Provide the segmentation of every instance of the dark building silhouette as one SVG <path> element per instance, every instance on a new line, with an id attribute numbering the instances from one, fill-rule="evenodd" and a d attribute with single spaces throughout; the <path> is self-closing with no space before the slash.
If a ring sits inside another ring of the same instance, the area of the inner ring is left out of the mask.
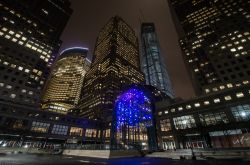
<path id="1" fill-rule="evenodd" d="M 141 64 L 141 68 L 145 76 L 146 83 L 147 85 L 151 85 L 166 93 L 169 97 L 174 97 L 174 96 L 169 76 L 165 65 L 164 58 L 161 51 L 154 24 L 152 23 L 142 23 L 141 28 L 141 39 L 142 45 Z"/>
<path id="2" fill-rule="evenodd" d="M 111 18 L 105 26 L 101 30 L 97 39 L 95 47 L 94 52 L 91 68 L 87 73 L 84 79 L 84 83 L 82 92 L 82 96 L 80 101 L 79 110 L 80 116 L 86 117 L 94 119 L 104 119 L 107 121 L 111 121 L 111 118 L 115 99 L 123 87 L 134 83 L 136 84 L 140 83 L 144 81 L 144 77 L 140 69 L 139 53 L 138 40 L 133 29 L 123 20 L 120 17 L 116 16 Z"/>
<path id="3" fill-rule="evenodd" d="M 187 64 L 197 94 L 201 94 L 214 92 L 244 85 L 249 83 L 250 73 L 249 63 L 250 59 L 249 53 L 250 47 L 250 21 L 249 2 L 245 0 L 219 0 L 215 1 L 201 0 L 169 0 L 170 8 L 180 36 L 180 45 L 182 49 L 184 58 Z"/>
<path id="4" fill-rule="evenodd" d="M 54 1 L 50 0 L 2 0 L 0 3 L 0 61 L 0 101 L 8 101 L 16 103 L 35 105 L 37 106 L 40 101 L 41 92 L 48 76 L 50 67 L 56 57 L 56 54 L 61 44 L 60 36 L 72 12 L 69 1 L 67 0 Z"/>

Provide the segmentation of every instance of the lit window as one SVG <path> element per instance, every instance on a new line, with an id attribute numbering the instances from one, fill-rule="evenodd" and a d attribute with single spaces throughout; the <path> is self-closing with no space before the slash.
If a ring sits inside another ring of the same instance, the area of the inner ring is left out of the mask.
<path id="1" fill-rule="evenodd" d="M 2 29 L 3 31 L 7 31 L 8 29 L 4 27 Z"/>
<path id="2" fill-rule="evenodd" d="M 241 92 L 237 93 L 236 92 L 236 97 L 239 98 L 244 97 L 244 94 Z"/>
<path id="3" fill-rule="evenodd" d="M 223 98 L 227 101 L 232 99 L 230 95 L 226 96 Z"/>
<path id="4" fill-rule="evenodd" d="M 19 41 L 18 44 L 23 45 L 23 42 L 21 41 Z"/>
<path id="5" fill-rule="evenodd" d="M 209 89 L 205 89 L 205 92 L 208 93 L 211 91 Z"/>
<path id="6" fill-rule="evenodd" d="M 236 45 L 240 43 L 237 41 L 233 43 Z"/>
<path id="7" fill-rule="evenodd" d="M 26 41 L 28 39 L 25 37 L 20 38 L 24 41 Z"/>
<path id="8" fill-rule="evenodd" d="M 209 105 L 211 103 L 208 101 L 204 101 L 204 105 Z"/>
<path id="9" fill-rule="evenodd" d="M 193 70 L 196 72 L 198 72 L 200 70 L 196 68 L 196 69 Z"/>
<path id="10" fill-rule="evenodd" d="M 16 94 L 11 94 L 10 96 L 11 98 L 15 98 L 16 96 Z"/>
<path id="11" fill-rule="evenodd" d="M 244 55 L 247 55 L 247 52 L 245 51 L 240 54 Z"/>
<path id="12" fill-rule="evenodd" d="M 170 113 L 166 110 L 166 111 L 163 112 L 166 114 Z"/>
<path id="13" fill-rule="evenodd" d="M 13 68 L 16 68 L 16 65 L 15 64 L 11 64 L 12 69 Z"/>
<path id="14" fill-rule="evenodd" d="M 22 93 L 26 93 L 26 89 L 22 89 L 21 91 Z"/>
<path id="15" fill-rule="evenodd" d="M 15 42 L 18 40 L 15 38 L 13 38 L 12 41 Z"/>
<path id="16" fill-rule="evenodd" d="M 29 69 L 25 69 L 25 72 L 28 73 L 31 71 Z"/>
<path id="17" fill-rule="evenodd" d="M 232 88 L 234 86 L 230 83 L 228 84 L 227 85 L 228 88 Z"/>
<path id="18" fill-rule="evenodd" d="M 236 50 L 237 49 L 233 48 L 229 50 L 232 52 L 235 52 Z"/>
<path id="19" fill-rule="evenodd" d="M 169 111 L 174 112 L 175 112 L 175 109 L 173 108 Z"/>
<path id="20" fill-rule="evenodd" d="M 195 107 L 200 107 L 200 103 L 195 103 L 195 105 L 194 103 Z"/>
<path id="21" fill-rule="evenodd" d="M 225 86 L 220 86 L 220 89 L 225 89 Z"/>
<path id="22" fill-rule="evenodd" d="M 221 46 L 221 49 L 225 49 L 227 47 L 225 46 Z"/>
<path id="23" fill-rule="evenodd" d="M 211 90 L 215 91 L 218 91 L 218 88 L 215 87 Z"/>
<path id="24" fill-rule="evenodd" d="M 191 105 L 186 105 L 186 109 L 191 109 Z"/>
<path id="25" fill-rule="evenodd" d="M 31 48 L 31 45 L 27 43 L 25 46 L 29 48 Z"/>
<path id="26" fill-rule="evenodd" d="M 13 31 L 9 31 L 9 34 L 13 35 L 15 33 Z"/>
<path id="27" fill-rule="evenodd" d="M 243 84 L 248 84 L 249 82 L 250 81 L 247 80 L 243 81 Z"/>
<path id="28" fill-rule="evenodd" d="M 23 69 L 24 68 L 20 66 L 19 65 L 18 70 L 22 71 Z"/>
<path id="29" fill-rule="evenodd" d="M 14 35 L 18 38 L 20 38 L 21 35 L 19 34 Z"/>
<path id="30" fill-rule="evenodd" d="M 183 110 L 183 107 L 178 107 L 178 110 L 181 111 Z"/>
<path id="31" fill-rule="evenodd" d="M 7 39 L 10 39 L 10 36 L 9 35 L 5 35 L 6 40 Z"/>
<path id="32" fill-rule="evenodd" d="M 29 91 L 29 95 L 33 95 L 33 92 L 31 91 Z"/>
<path id="33" fill-rule="evenodd" d="M 11 89 L 13 87 L 11 85 L 7 85 L 6 87 L 7 89 Z"/>
<path id="34" fill-rule="evenodd" d="M 161 116 L 162 114 L 161 110 L 159 113 L 158 111 L 158 115 Z"/>
<path id="35" fill-rule="evenodd" d="M 249 32 L 244 32 L 244 36 L 245 34 L 246 36 L 250 34 Z"/>
<path id="36" fill-rule="evenodd" d="M 4 33 L 0 31 L 0 35 L 1 37 Z"/>
<path id="37" fill-rule="evenodd" d="M 217 97 L 215 100 L 214 98 L 214 103 L 219 103 L 220 101 L 219 97 L 218 99 Z"/>
<path id="38" fill-rule="evenodd" d="M 8 65 L 9 63 L 5 61 L 6 62 L 3 62 L 4 65 Z"/>
<path id="39" fill-rule="evenodd" d="M 241 50 L 244 48 L 241 46 L 240 46 L 236 49 Z"/>

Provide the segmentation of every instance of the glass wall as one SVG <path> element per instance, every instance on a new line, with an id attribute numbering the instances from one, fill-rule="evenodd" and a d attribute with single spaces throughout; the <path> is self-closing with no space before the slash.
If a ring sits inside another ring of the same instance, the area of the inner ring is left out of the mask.
<path id="1" fill-rule="evenodd" d="M 47 133 L 50 125 L 51 124 L 47 123 L 38 122 L 35 121 L 33 122 L 32 123 L 31 131 L 42 133 Z"/>
<path id="2" fill-rule="evenodd" d="M 250 119 L 250 105 L 248 104 L 244 104 L 246 105 L 242 105 L 236 106 L 231 108 L 232 113 L 236 121 L 249 121 Z"/>
<path id="3" fill-rule="evenodd" d="M 81 128 L 75 127 L 71 127 L 70 131 L 70 135 L 75 136 L 82 136 L 83 134 L 83 129 Z"/>
<path id="4" fill-rule="evenodd" d="M 52 134 L 63 135 L 67 135 L 68 127 L 69 126 L 60 125 L 56 125 L 56 123 L 53 127 L 51 134 L 52 132 Z"/>
<path id="5" fill-rule="evenodd" d="M 214 125 L 224 123 L 229 123 L 229 121 L 225 113 L 223 112 L 219 112 L 217 113 L 213 113 L 203 114 L 199 114 L 199 116 L 201 123 L 203 126 Z"/>
<path id="6" fill-rule="evenodd" d="M 193 115 L 187 115 L 185 116 L 184 116 L 173 118 L 175 127 L 177 129 L 183 129 L 192 128 L 196 127 L 195 119 L 194 119 Z"/>
<path id="7" fill-rule="evenodd" d="M 171 130 L 171 128 L 170 119 L 162 119 L 164 120 L 160 120 L 160 125 L 161 131 L 167 131 Z"/>
<path id="8" fill-rule="evenodd" d="M 86 129 L 85 137 L 96 137 L 97 134 L 97 130 L 95 129 Z"/>

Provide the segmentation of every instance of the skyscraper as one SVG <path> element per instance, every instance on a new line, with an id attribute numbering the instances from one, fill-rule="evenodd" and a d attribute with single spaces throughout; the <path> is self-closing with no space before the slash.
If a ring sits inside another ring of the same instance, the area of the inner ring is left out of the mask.
<path id="1" fill-rule="evenodd" d="M 116 97 L 124 86 L 135 83 L 136 84 L 143 82 L 144 78 L 143 74 L 140 70 L 139 51 L 138 40 L 133 29 L 123 20 L 120 17 L 116 16 L 111 18 L 105 26 L 101 30 L 97 39 L 94 51 L 93 62 L 90 69 L 86 75 L 84 81 L 81 100 L 79 107 L 81 116 L 87 117 L 95 119 L 104 119 L 109 122 L 111 119 L 114 102 Z"/>
<path id="2" fill-rule="evenodd" d="M 161 53 L 160 48 L 159 42 L 158 41 L 156 32 L 155 27 L 153 23 L 143 23 L 141 26 L 141 39 L 142 45 L 141 64 L 141 68 L 145 76 L 146 83 L 147 85 L 151 85 L 157 88 L 165 93 L 170 97 L 173 97 L 173 93 L 171 84 L 167 71 L 165 64 L 164 58 Z"/>
<path id="3" fill-rule="evenodd" d="M 49 69 L 56 57 L 55 55 L 61 45 L 60 36 L 72 12 L 70 8 L 70 4 L 68 0 L 55 1 L 47 0 L 2 0 L 0 3 L 0 61 L 0 100 L 24 104 L 34 105 L 39 106 L 41 92 L 43 88 L 47 77 L 49 73 Z"/>
<path id="4" fill-rule="evenodd" d="M 250 69 L 249 64 L 250 56 L 250 21 L 249 2 L 245 0 L 216 0 L 212 1 L 202 0 L 169 0 L 171 8 L 173 12 L 173 17 L 177 16 L 179 21 L 175 22 L 177 27 L 181 26 L 183 31 L 181 33 L 180 44 L 183 51 L 184 58 L 188 66 L 194 85 L 197 94 L 201 94 L 215 92 L 226 89 L 243 85 L 249 83 L 250 77 Z"/>
<path id="5" fill-rule="evenodd" d="M 73 108 L 77 105 L 80 98 L 80 94 L 83 83 L 84 76 L 89 69 L 91 62 L 87 58 L 88 48 L 74 47 L 73 48 L 69 48 L 62 51 L 52 70 L 50 78 L 47 83 L 43 96 L 42 101 L 42 109 L 56 112 L 66 114 L 69 109 Z"/>

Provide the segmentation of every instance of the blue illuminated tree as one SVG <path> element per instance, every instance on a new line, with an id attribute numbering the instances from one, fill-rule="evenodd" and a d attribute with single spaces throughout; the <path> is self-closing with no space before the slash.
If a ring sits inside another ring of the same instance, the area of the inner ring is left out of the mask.
<path id="1" fill-rule="evenodd" d="M 133 87 L 124 92 L 117 98 L 116 103 L 115 110 L 116 114 L 115 118 L 116 126 L 116 133 L 117 133 L 121 135 L 116 137 L 120 144 L 127 145 L 131 145 L 136 143 L 141 144 L 142 142 L 140 138 L 140 137 L 143 133 L 142 132 L 143 129 L 145 135 L 147 131 L 147 127 L 148 127 L 152 126 L 153 122 L 152 121 L 152 107 L 150 99 L 141 88 Z"/>

